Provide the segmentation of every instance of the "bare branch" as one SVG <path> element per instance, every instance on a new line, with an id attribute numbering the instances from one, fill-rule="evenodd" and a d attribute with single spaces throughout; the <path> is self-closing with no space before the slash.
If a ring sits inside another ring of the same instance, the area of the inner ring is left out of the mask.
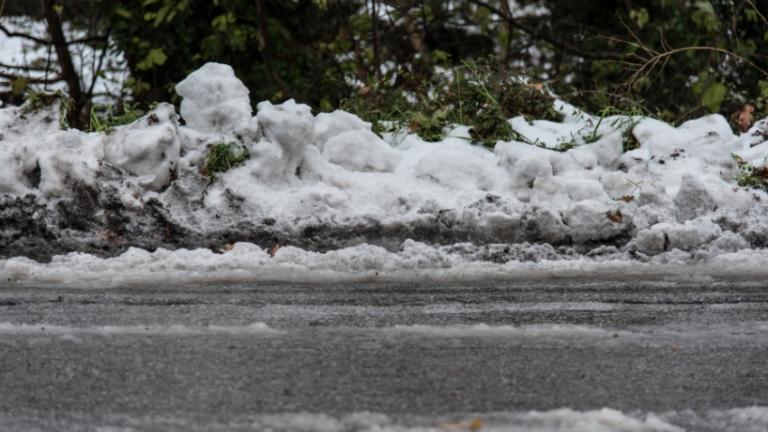
<path id="1" fill-rule="evenodd" d="M 22 70 L 28 72 L 43 72 L 47 69 L 43 67 L 38 67 L 27 65 L 19 65 L 0 63 L 0 68 L 16 70 Z"/>
<path id="2" fill-rule="evenodd" d="M 49 40 L 36 37 L 32 35 L 25 33 L 15 32 L 11 31 L 6 27 L 0 24 L 0 31 L 4 33 L 7 37 L 16 37 L 28 40 L 33 41 L 40 44 L 49 44 L 50 42 Z"/>
<path id="3" fill-rule="evenodd" d="M 743 62 L 758 71 L 768 78 L 768 72 L 748 59 L 733 52 L 725 49 L 708 46 L 690 46 L 670 50 L 656 54 L 646 59 L 644 63 L 632 74 L 626 84 L 631 86 L 638 81 L 646 77 L 661 63 L 662 67 L 675 55 L 686 52 L 700 51 L 715 52 L 734 58 Z"/>
<path id="4" fill-rule="evenodd" d="M 508 17 L 507 20 L 510 26 L 523 32 L 529 35 L 529 37 L 549 43 L 569 54 L 591 60 L 598 60 L 596 61 L 609 60 L 615 61 L 624 59 L 624 55 L 620 53 L 606 52 L 598 53 L 583 50 L 577 46 L 569 43 L 562 39 L 557 38 L 545 32 L 527 26 L 512 17 Z M 504 14 L 502 10 L 488 3 L 478 0 L 467 0 L 471 3 L 477 6 L 485 8 L 504 19 Z"/>
<path id="5" fill-rule="evenodd" d="M 110 47 L 109 43 L 105 43 L 98 60 L 98 62 L 95 68 L 92 72 L 92 79 L 86 95 L 88 99 L 92 99 L 94 89 L 97 81 L 101 72 L 106 55 Z M 111 28 L 107 33 L 106 37 L 108 41 L 108 39 Z"/>
<path id="6" fill-rule="evenodd" d="M 25 80 L 28 84 L 51 84 L 51 83 L 63 81 L 63 77 L 59 75 L 50 78 L 46 77 L 38 78 L 26 76 L 0 71 L 0 77 L 9 80 L 14 80 L 21 79 Z"/>

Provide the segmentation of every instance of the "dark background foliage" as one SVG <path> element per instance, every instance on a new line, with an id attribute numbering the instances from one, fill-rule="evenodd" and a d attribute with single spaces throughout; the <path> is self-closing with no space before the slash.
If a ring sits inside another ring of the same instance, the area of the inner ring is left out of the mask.
<path id="1" fill-rule="evenodd" d="M 125 91 L 115 103 L 174 100 L 173 85 L 207 60 L 230 64 L 252 92 L 252 100 L 280 101 L 292 97 L 323 111 L 342 106 L 374 106 L 349 102 L 371 94 L 378 103 L 402 99 L 396 93 L 418 94 L 421 90 L 444 80 L 445 71 L 472 62 L 494 63 L 497 73 L 528 76 L 533 82 L 545 84 L 561 97 L 595 113 L 608 107 L 620 110 L 639 110 L 675 122 L 710 112 L 729 114 L 746 103 L 752 103 L 760 114 L 765 114 L 768 85 L 768 3 L 764 0 L 452 0 L 1 0 L 3 16 L 24 15 L 47 21 L 49 29 L 59 21 L 88 31 L 94 47 L 123 52 L 130 74 Z M 54 59 L 71 93 L 79 93 L 74 124 L 86 122 L 92 96 L 85 87 L 73 92 L 67 62 L 61 55 Z M 17 103 L 24 86 L 15 84 L 14 91 L 2 95 L 3 100 Z M 7 69 L 0 79 L 24 79 L 23 69 Z M 45 43 L 57 44 L 53 30 Z M 14 36 L 0 26 L 0 37 Z"/>

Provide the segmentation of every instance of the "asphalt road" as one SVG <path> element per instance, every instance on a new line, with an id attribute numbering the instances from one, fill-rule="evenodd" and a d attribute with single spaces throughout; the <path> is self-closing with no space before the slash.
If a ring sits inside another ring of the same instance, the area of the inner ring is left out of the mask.
<path id="1" fill-rule="evenodd" d="M 731 419 L 711 421 L 734 407 L 768 406 L 768 290 L 763 284 L 726 282 L 704 284 L 540 281 L 446 286 L 429 284 L 195 286 L 112 289 L 0 288 L 0 430 L 362 430 L 367 422 L 405 426 L 448 426 L 470 431 L 472 424 L 454 422 L 483 415 L 487 426 L 525 423 L 513 414 L 567 408 L 583 412 L 608 407 L 641 419 L 650 412 L 688 430 L 729 430 Z M 297 413 L 315 413 L 297 424 Z M 364 421 L 349 414 L 371 412 Z"/>

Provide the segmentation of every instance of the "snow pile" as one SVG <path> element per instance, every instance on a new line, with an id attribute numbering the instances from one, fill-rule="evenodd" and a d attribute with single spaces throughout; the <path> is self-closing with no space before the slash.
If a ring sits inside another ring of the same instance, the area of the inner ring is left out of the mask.
<path id="1" fill-rule="evenodd" d="M 101 134 L 59 129 L 59 109 L 56 104 L 38 109 L 28 106 L 0 110 L 0 220 L 8 221 L 0 236 L 0 257 L 21 254 L 44 258 L 75 249 L 113 256 L 137 245 L 145 248 L 218 247 L 237 241 L 249 241 L 268 248 L 274 242 L 323 251 L 368 244 L 396 252 L 407 239 L 438 246 L 466 242 L 478 245 L 530 243 L 592 256 L 614 253 L 646 261 L 663 254 L 687 254 L 689 262 L 768 245 L 768 193 L 739 187 L 734 154 L 757 167 L 765 166 L 768 155 L 768 120 L 758 122 L 749 132 L 735 137 L 723 116 L 711 115 L 674 126 L 648 118 L 615 116 L 599 119 L 558 100 L 554 106 L 564 114 L 564 122 L 509 120 L 515 129 L 533 143 L 499 142 L 493 150 L 470 144 L 466 127 L 457 127 L 443 142 L 431 143 L 403 133 L 376 136 L 368 123 L 344 111 L 313 115 L 309 107 L 291 100 L 278 105 L 262 101 L 253 117 L 247 89 L 227 65 L 209 63 L 177 85 L 182 97 L 181 118 L 165 103 L 134 123 Z M 244 149 L 248 160 L 212 177 L 202 175 L 211 147 L 225 143 Z"/>

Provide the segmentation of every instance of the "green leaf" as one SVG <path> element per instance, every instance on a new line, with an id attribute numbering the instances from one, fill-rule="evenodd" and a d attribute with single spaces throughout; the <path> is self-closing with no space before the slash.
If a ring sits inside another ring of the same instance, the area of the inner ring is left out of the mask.
<path id="1" fill-rule="evenodd" d="M 120 17 L 128 19 L 132 17 L 132 13 L 130 11 L 123 7 L 119 7 L 115 9 L 115 13 Z"/>
<path id="2" fill-rule="evenodd" d="M 694 6 L 696 10 L 691 14 L 691 18 L 697 26 L 709 32 L 715 32 L 720 26 L 720 22 L 718 17 L 712 4 L 709 0 L 697 0 Z"/>
<path id="3" fill-rule="evenodd" d="M 701 100 L 701 104 L 712 112 L 716 112 L 719 111 L 720 107 L 726 96 L 729 88 L 723 84 L 715 81 L 708 86 L 702 95 Z"/>
<path id="4" fill-rule="evenodd" d="M 18 96 L 22 95 L 27 90 L 29 82 L 28 78 L 22 77 L 18 77 L 11 81 L 11 91 L 13 95 Z"/>
<path id="5" fill-rule="evenodd" d="M 137 68 L 141 70 L 148 70 L 153 68 L 153 67 L 162 65 L 167 61 L 167 56 L 162 48 L 152 48 L 143 60 L 137 64 Z"/>
<path id="6" fill-rule="evenodd" d="M 638 9 L 634 9 L 630 11 L 630 18 L 637 24 L 638 28 L 642 29 L 650 20 L 649 11 L 645 8 Z"/>

